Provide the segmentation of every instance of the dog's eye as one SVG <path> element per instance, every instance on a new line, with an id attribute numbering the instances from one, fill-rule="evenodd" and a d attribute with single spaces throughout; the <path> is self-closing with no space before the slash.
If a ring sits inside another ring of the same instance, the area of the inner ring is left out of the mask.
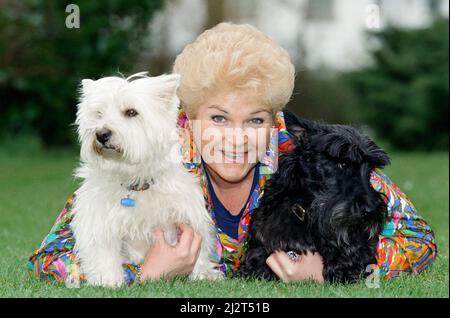
<path id="1" fill-rule="evenodd" d="M 130 117 L 134 117 L 138 115 L 138 112 L 136 110 L 132 109 L 128 109 L 124 112 L 125 116 Z"/>
<path id="2" fill-rule="evenodd" d="M 345 163 L 338 163 L 338 167 L 341 169 L 343 169 L 347 168 L 347 164 Z"/>

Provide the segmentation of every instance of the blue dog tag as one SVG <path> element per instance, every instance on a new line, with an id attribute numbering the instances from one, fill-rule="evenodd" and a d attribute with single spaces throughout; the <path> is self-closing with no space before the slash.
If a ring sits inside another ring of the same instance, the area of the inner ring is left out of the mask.
<path id="1" fill-rule="evenodd" d="M 121 201 L 121 205 L 127 207 L 134 207 L 135 205 L 135 200 L 129 197 L 125 198 L 122 198 Z"/>

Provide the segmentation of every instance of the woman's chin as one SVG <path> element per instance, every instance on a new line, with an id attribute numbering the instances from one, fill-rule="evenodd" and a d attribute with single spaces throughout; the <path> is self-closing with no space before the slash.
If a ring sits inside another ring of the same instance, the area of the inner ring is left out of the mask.
<path id="1" fill-rule="evenodd" d="M 233 183 L 241 182 L 248 174 L 251 169 L 257 164 L 255 163 L 250 163 L 246 162 L 242 163 L 236 162 L 225 162 L 227 163 L 213 164 L 208 166 L 222 179 L 228 182 Z"/>

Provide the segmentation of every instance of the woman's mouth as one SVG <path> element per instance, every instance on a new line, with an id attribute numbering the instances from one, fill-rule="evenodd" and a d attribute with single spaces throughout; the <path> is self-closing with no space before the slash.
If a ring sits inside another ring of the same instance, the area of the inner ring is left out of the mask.
<path id="1" fill-rule="evenodd" d="M 222 151 L 222 152 L 224 156 L 225 162 L 238 163 L 243 163 L 244 161 L 245 156 L 246 158 L 247 153 L 240 153 L 226 152 Z"/>

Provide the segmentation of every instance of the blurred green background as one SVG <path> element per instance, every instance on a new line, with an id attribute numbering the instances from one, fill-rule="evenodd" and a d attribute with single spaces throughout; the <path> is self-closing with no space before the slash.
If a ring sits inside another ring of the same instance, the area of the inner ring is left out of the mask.
<path id="1" fill-rule="evenodd" d="M 2 3 L 0 13 L 0 129 L 3 139 L 9 139 L 21 135 L 35 137 L 45 146 L 73 145 L 75 140 L 70 124 L 74 122 L 78 84 L 82 78 L 93 78 L 130 71 L 138 53 L 146 48 L 146 42 L 142 41 L 147 31 L 149 21 L 153 13 L 162 6 L 162 1 L 154 0 L 133 1 L 133 6 L 127 1 L 77 1 L 80 11 L 80 28 L 65 28 L 66 13 L 65 8 L 71 1 L 49 1 L 7 1 Z"/>
<path id="2" fill-rule="evenodd" d="M 80 9 L 80 28 L 65 28 L 67 1 L 0 1 L 0 143 L 22 136 L 22 140 L 31 139 L 45 147 L 76 146 L 76 137 L 70 124 L 74 122 L 78 84 L 82 78 L 97 78 L 118 73 L 129 74 L 136 71 L 150 70 L 154 74 L 169 72 L 177 51 L 160 49 L 172 39 L 169 32 L 180 33 L 185 25 L 170 27 L 170 12 L 183 10 L 183 0 L 146 0 L 129 2 L 121 0 L 98 2 L 86 0 L 76 2 Z M 314 44 L 306 41 L 292 50 L 297 67 L 297 80 L 295 92 L 288 107 L 307 117 L 338 123 L 349 123 L 366 129 L 376 137 L 397 149 L 408 150 L 421 150 L 448 149 L 448 99 L 449 93 L 448 70 L 448 16 L 436 14 L 429 23 L 407 28 L 386 24 L 383 28 L 362 30 L 366 41 L 360 45 L 365 47 L 370 62 L 342 71 L 326 65 L 312 67 L 304 62 Z M 198 10 L 202 9 L 203 19 L 192 28 L 191 35 L 177 41 L 188 45 L 193 35 L 199 34 L 206 28 L 222 21 L 253 22 L 252 17 L 237 13 L 249 11 L 258 12 L 258 2 L 247 0 L 254 8 L 236 7 L 237 1 L 212 0 L 198 1 Z M 308 12 L 304 20 L 311 24 L 324 17 L 325 8 L 339 8 L 340 2 L 320 0 L 300 8 Z M 291 31 L 300 35 L 295 40 L 301 39 L 302 27 L 293 26 Z M 309 3 L 300 1 L 279 1 L 280 6 L 292 3 Z M 327 23 L 334 24 L 332 16 Z M 151 28 L 157 28 L 159 32 L 152 32 Z M 290 30 L 288 25 L 281 31 Z M 159 13 L 156 23 L 154 16 Z M 160 40 L 152 42 L 152 37 Z"/>
<path id="3" fill-rule="evenodd" d="M 297 69 L 295 90 L 288 108 L 306 117 L 333 123 L 351 124 L 365 131 L 391 154 L 394 162 L 387 170 L 399 187 L 408 195 L 436 232 L 439 256 L 435 266 L 423 276 L 388 283 L 379 290 L 369 290 L 362 284 L 349 287 L 319 287 L 301 284 L 292 286 L 262 284 L 221 283 L 221 287 L 230 295 L 241 296 L 377 297 L 428 296 L 448 297 L 448 103 L 449 91 L 448 68 L 449 42 L 448 0 L 397 0 L 393 1 L 335 0 L 140 0 L 81 1 L 33 0 L 20 1 L 0 0 L 0 261 L 0 296 L 109 296 L 220 296 L 215 285 L 199 283 L 193 290 L 188 282 L 160 283 L 160 293 L 149 294 L 141 288 L 109 294 L 99 290 L 66 291 L 63 286 L 43 286 L 26 278 L 26 260 L 49 230 L 66 198 L 78 185 L 70 176 L 78 161 L 78 145 L 74 126 L 80 79 L 148 71 L 153 75 L 169 72 L 176 55 L 202 31 L 223 21 L 252 24 L 270 35 L 289 51 Z M 79 6 L 80 28 L 68 28 L 65 23 L 69 13 L 65 9 L 70 2 Z"/>

